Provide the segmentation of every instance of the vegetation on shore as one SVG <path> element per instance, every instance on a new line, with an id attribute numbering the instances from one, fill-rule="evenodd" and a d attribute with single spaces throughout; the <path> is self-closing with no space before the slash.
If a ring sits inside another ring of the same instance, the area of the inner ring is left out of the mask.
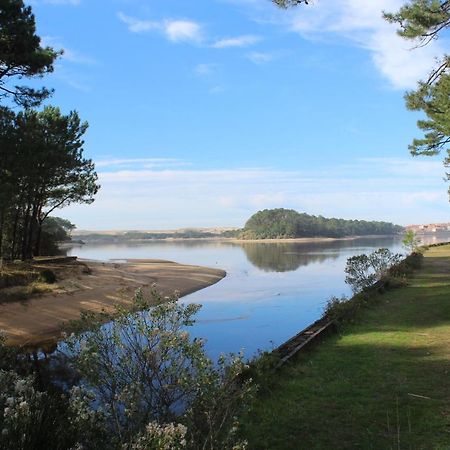
<path id="1" fill-rule="evenodd" d="M 350 236 L 379 235 L 394 235 L 403 231 L 403 227 L 391 223 L 375 221 L 351 220 L 340 219 L 309 215 L 305 213 L 300 213 L 294 210 L 281 208 L 275 209 L 267 209 L 256 213 L 246 222 L 245 226 L 239 236 L 245 239 L 268 239 L 291 238 L 320 237 L 338 238 Z"/>
<path id="2" fill-rule="evenodd" d="M 48 47 L 42 47 L 40 38 L 36 33 L 36 22 L 31 7 L 25 5 L 22 0 L 5 0 L 0 7 L 0 259 L 19 259 L 26 260 L 41 254 L 45 222 L 53 211 L 73 203 L 92 203 L 99 187 L 93 162 L 83 156 L 83 137 L 89 124 L 82 122 L 76 110 L 64 115 L 58 107 L 48 106 L 36 110 L 53 92 L 45 88 L 39 89 L 14 85 L 19 81 L 41 77 L 53 71 L 55 61 L 63 53 Z"/>
<path id="3" fill-rule="evenodd" d="M 84 242 L 110 242 L 117 243 L 129 241 L 142 241 L 153 240 L 176 239 L 205 239 L 228 238 L 232 238 L 237 237 L 240 231 L 239 229 L 226 230 L 222 231 L 207 231 L 200 229 L 185 229 L 187 230 L 154 232 L 148 231 L 126 231 L 122 233 L 108 233 L 102 232 L 83 234 L 76 237 Z"/>
<path id="4" fill-rule="evenodd" d="M 189 229 L 170 232 L 160 231 L 156 232 L 136 231 L 128 231 L 121 233 L 92 233 L 80 235 L 82 241 L 113 242 L 138 241 L 172 239 L 204 239 L 231 238 L 247 240 L 311 238 L 338 238 L 358 236 L 368 236 L 397 235 L 403 231 L 403 227 L 385 222 L 377 221 L 349 220 L 310 215 L 292 210 L 281 208 L 260 211 L 251 216 L 242 229 L 229 229 L 221 231 L 211 231 L 199 229 Z"/>
<path id="5" fill-rule="evenodd" d="M 409 278 L 406 286 L 373 297 L 370 308 L 357 308 L 352 311 L 352 322 L 347 321 L 340 329 L 338 334 L 329 337 L 309 353 L 303 355 L 279 373 L 271 388 L 263 391 L 246 422 L 244 433 L 252 449 L 280 449 L 415 448 L 438 449 L 447 448 L 449 440 L 450 385 L 449 376 L 450 366 L 448 337 L 450 332 L 450 245 L 432 247 L 425 255 L 422 268 Z"/>
<path id="6" fill-rule="evenodd" d="M 239 426 L 237 418 L 248 405 L 254 390 L 252 380 L 242 378 L 247 367 L 240 355 L 222 356 L 216 364 L 206 354 L 203 340 L 190 337 L 187 330 L 194 322 L 193 317 L 201 306 L 193 304 L 185 305 L 178 302 L 178 297 L 164 298 L 154 293 L 154 298 L 145 298 L 138 292 L 131 312 L 127 309 L 118 307 L 114 314 L 83 314 L 75 332 L 67 338 L 68 351 L 60 350 L 50 365 L 36 359 L 34 365 L 26 358 L 0 345 L 0 449 L 96 449 L 146 450 L 157 449 L 190 450 L 232 448 L 237 450 L 246 448 L 246 444 L 237 433 Z"/>
<path id="7" fill-rule="evenodd" d="M 80 273 L 87 274 L 91 271 L 86 264 L 78 261 L 60 261 L 48 262 L 45 258 L 25 262 L 19 261 L 4 263 L 0 268 L 0 304 L 17 301 L 25 301 L 37 295 L 52 292 L 62 291 L 60 282 L 79 276 Z"/>

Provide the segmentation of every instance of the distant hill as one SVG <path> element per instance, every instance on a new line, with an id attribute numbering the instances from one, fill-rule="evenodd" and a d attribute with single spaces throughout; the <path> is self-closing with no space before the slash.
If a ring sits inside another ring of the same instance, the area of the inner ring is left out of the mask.
<path id="1" fill-rule="evenodd" d="M 95 231 L 81 230 L 73 232 L 73 237 L 81 239 L 84 242 L 111 242 L 134 241 L 156 240 L 169 239 L 207 239 L 236 237 L 241 231 L 241 229 L 233 228 L 186 228 L 175 230 L 152 230 L 148 231 L 138 230 L 115 230 Z"/>
<path id="2" fill-rule="evenodd" d="M 380 235 L 394 235 L 400 233 L 404 230 L 403 227 L 390 223 L 378 221 L 351 220 L 332 218 L 328 218 L 300 213 L 291 209 L 278 208 L 278 209 L 268 209 L 258 212 L 250 217 L 240 235 L 243 239 L 266 239 L 289 238 L 320 237 L 328 237 L 335 238 L 355 236 Z"/>
<path id="3" fill-rule="evenodd" d="M 390 223 L 377 221 L 349 220 L 310 215 L 289 209 L 278 208 L 260 211 L 250 217 L 242 229 L 229 227 L 201 228 L 187 228 L 171 230 L 109 230 L 99 231 L 75 230 L 71 236 L 84 242 L 113 242 L 184 239 L 216 239 L 227 238 L 250 239 L 276 239 L 314 237 L 326 237 L 335 238 L 355 236 L 380 235 L 394 235 L 404 231 L 403 227 Z"/>

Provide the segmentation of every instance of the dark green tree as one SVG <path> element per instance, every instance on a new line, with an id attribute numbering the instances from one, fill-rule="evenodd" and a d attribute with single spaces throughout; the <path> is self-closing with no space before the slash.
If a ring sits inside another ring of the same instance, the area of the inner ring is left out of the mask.
<path id="1" fill-rule="evenodd" d="M 68 220 L 58 217 L 48 216 L 42 226 L 40 247 L 41 253 L 47 255 L 54 255 L 59 254 L 58 243 L 63 242 L 67 242 L 71 240 L 70 233 L 77 227 Z"/>
<path id="2" fill-rule="evenodd" d="M 424 132 L 423 137 L 413 140 L 409 148 L 413 155 L 436 155 L 444 151 L 448 152 L 444 162 L 447 168 L 450 164 L 450 59 L 448 55 L 443 55 L 436 67 L 431 72 L 428 79 L 419 81 L 417 89 L 406 93 L 405 97 L 407 108 L 414 111 L 421 111 L 425 113 L 426 118 L 417 122 L 418 128 Z M 386 20 L 399 25 L 398 34 L 406 39 L 417 42 L 417 46 L 423 46 L 438 38 L 450 25 L 450 2 L 439 0 L 413 0 L 401 8 L 397 13 L 384 13 Z"/>
<path id="3" fill-rule="evenodd" d="M 72 203 L 92 203 L 99 187 L 93 162 L 83 156 L 83 137 L 88 125 L 82 122 L 76 111 L 64 116 L 58 108 L 48 106 L 41 111 L 27 110 L 12 116 L 11 110 L 1 123 L 0 136 L 8 145 L 0 145 L 0 155 L 2 163 L 0 191 L 6 190 L 8 195 L 0 196 L 0 211 L 5 218 L 2 230 L 3 241 L 2 254 L 14 258 L 28 259 L 40 253 L 42 227 L 46 219 L 55 209 L 64 207 Z"/>
<path id="4" fill-rule="evenodd" d="M 78 113 L 74 111 L 67 115 L 62 115 L 59 108 L 48 106 L 41 112 L 29 110 L 18 114 L 17 122 L 22 138 L 21 146 L 23 155 L 27 155 L 28 161 L 28 169 L 24 179 L 26 184 L 28 216 L 29 216 L 27 237 L 31 242 L 24 243 L 22 258 L 28 258 L 40 252 L 40 240 L 42 225 L 47 217 L 57 208 L 61 208 L 73 203 L 92 203 L 99 188 L 94 165 L 92 161 L 83 157 L 83 136 L 88 126 L 87 122 L 81 122 Z"/>
<path id="5" fill-rule="evenodd" d="M 337 238 L 347 236 L 390 235 L 397 234 L 404 230 L 402 227 L 385 222 L 373 221 L 351 220 L 340 219 L 309 215 L 305 213 L 298 213 L 297 211 L 283 208 L 268 209 L 255 213 L 246 223 L 241 235 L 245 239 L 266 239 L 289 238 L 316 237 L 330 237 Z"/>
<path id="6" fill-rule="evenodd" d="M 35 89 L 24 86 L 14 85 L 15 81 L 27 78 L 40 77 L 53 71 L 53 64 L 55 60 L 62 52 L 48 47 L 42 47 L 40 38 L 36 34 L 35 18 L 30 7 L 24 5 L 23 0 L 0 0 L 0 100 L 8 97 L 18 104 L 28 107 L 35 106 L 51 94 L 51 90 L 45 88 Z"/>

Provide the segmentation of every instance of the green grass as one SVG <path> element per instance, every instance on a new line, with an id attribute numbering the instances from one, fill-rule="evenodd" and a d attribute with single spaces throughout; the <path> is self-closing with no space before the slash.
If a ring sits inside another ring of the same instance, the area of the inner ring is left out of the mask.
<path id="1" fill-rule="evenodd" d="M 430 249 L 425 255 L 423 267 L 415 273 L 406 287 L 388 292 L 380 297 L 373 307 L 360 312 L 356 322 L 341 329 L 340 333 L 327 338 L 308 353 L 299 357 L 279 372 L 273 385 L 262 391 L 251 414 L 244 419 L 244 433 L 249 442 L 249 449 L 433 449 L 450 449 L 450 245 Z"/>

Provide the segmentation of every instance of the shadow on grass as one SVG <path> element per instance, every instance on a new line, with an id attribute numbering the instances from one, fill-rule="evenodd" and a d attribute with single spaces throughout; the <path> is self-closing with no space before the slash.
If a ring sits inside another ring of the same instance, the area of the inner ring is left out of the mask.
<path id="1" fill-rule="evenodd" d="M 447 448 L 450 441 L 450 360 L 431 356 L 442 353 L 442 347 L 425 346 L 406 349 L 400 345 L 371 345 L 360 343 L 352 345 L 334 337 L 323 344 L 310 355 L 306 355 L 283 371 L 274 388 L 260 400 L 258 407 L 247 420 L 246 436 L 249 440 L 251 449 L 399 449 L 424 449 Z"/>
<path id="2" fill-rule="evenodd" d="M 338 335 L 327 338 L 308 353 L 302 355 L 277 375 L 274 385 L 259 398 L 253 412 L 244 420 L 245 428 L 244 433 L 249 442 L 249 449 L 428 449 L 450 449 L 450 258 L 427 257 L 421 270 L 410 281 L 407 287 L 391 291 L 375 299 L 373 306 L 360 312 L 355 324 L 347 325 Z"/>

